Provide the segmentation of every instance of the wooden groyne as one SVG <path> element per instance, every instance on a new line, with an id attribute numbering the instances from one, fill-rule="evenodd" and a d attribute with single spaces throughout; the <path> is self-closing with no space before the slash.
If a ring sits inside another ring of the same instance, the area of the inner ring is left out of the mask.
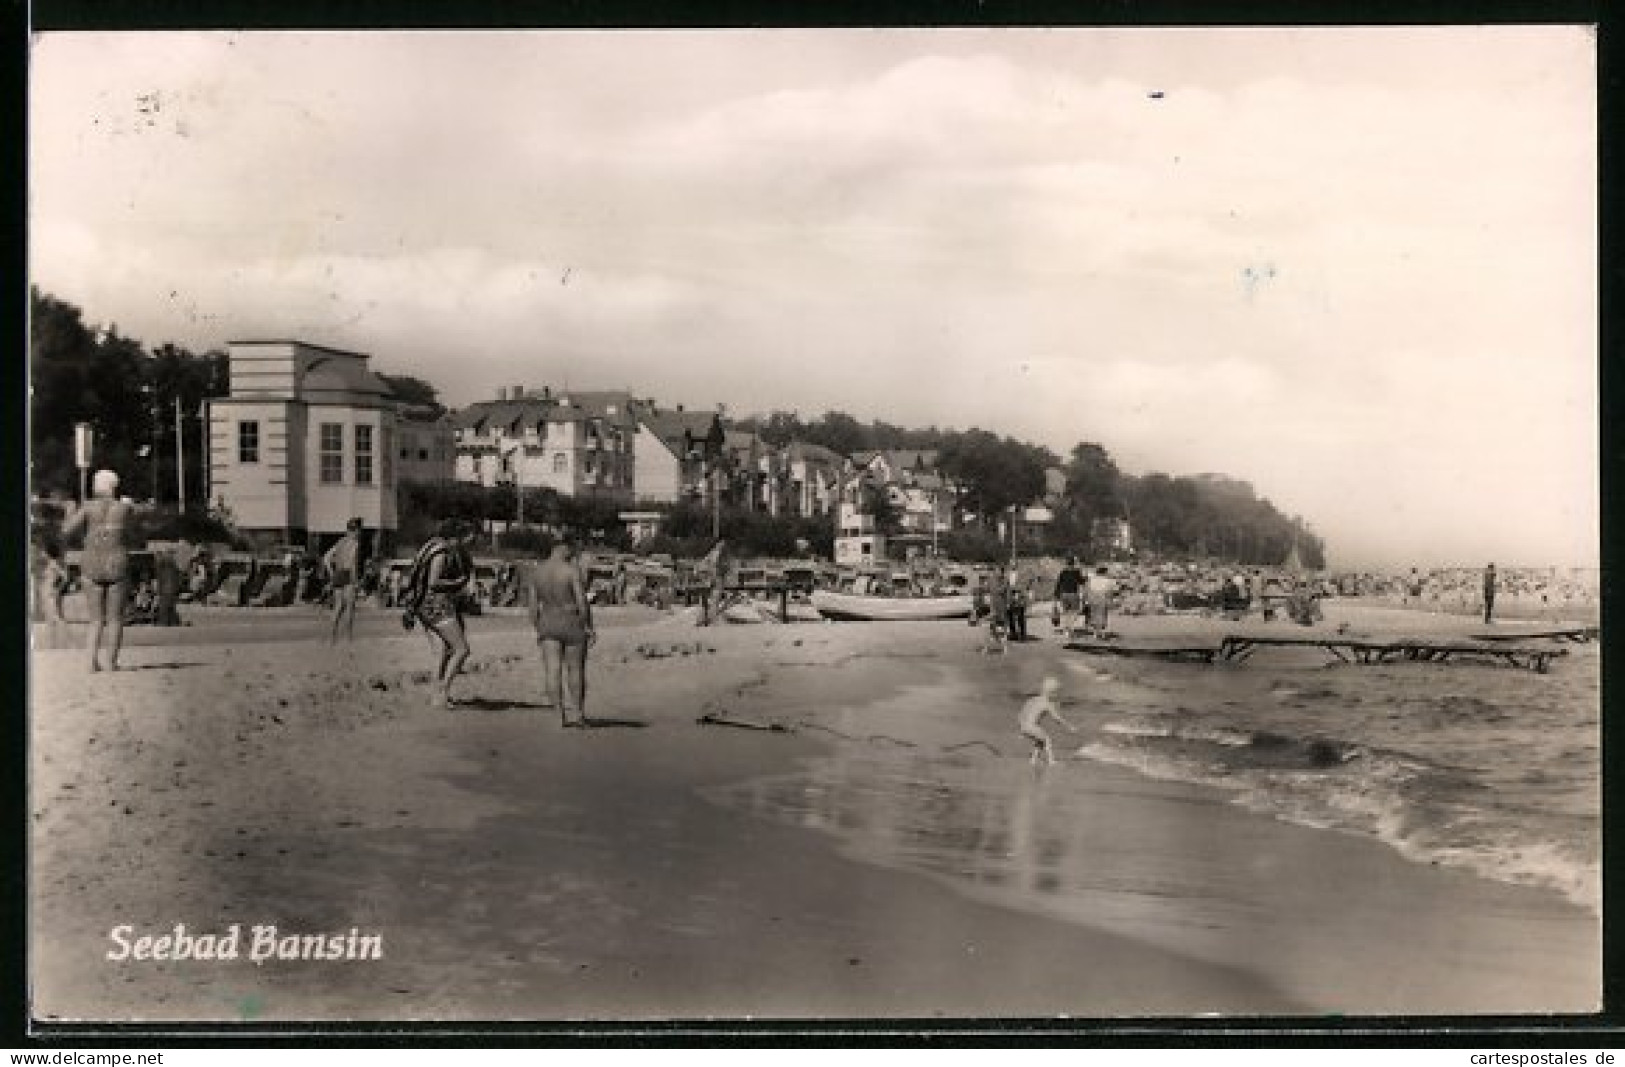
<path id="1" fill-rule="evenodd" d="M 1399 637 L 1383 639 L 1345 635 L 1313 635 L 1291 636 L 1228 635 L 1221 641 L 1220 658 L 1233 662 L 1246 661 L 1259 647 L 1319 647 L 1343 662 L 1365 664 L 1382 664 L 1405 661 L 1444 663 L 1460 658 L 1482 658 L 1544 673 L 1553 659 L 1567 654 L 1567 649 L 1550 645 L 1515 645 L 1504 642 L 1488 642 L 1471 639 Z"/>
<path id="2" fill-rule="evenodd" d="M 1244 663 L 1260 648 L 1319 648 L 1345 663 L 1373 665 L 1406 662 L 1445 663 L 1480 660 L 1546 673 L 1552 661 L 1569 653 L 1561 644 L 1513 644 L 1517 638 L 1545 635 L 1508 635 L 1506 640 L 1484 641 L 1473 638 L 1428 638 L 1404 637 L 1383 638 L 1338 634 L 1266 635 L 1230 634 L 1213 643 L 1196 640 L 1071 638 L 1063 644 L 1066 649 L 1090 653 L 1211 664 L 1217 662 Z"/>

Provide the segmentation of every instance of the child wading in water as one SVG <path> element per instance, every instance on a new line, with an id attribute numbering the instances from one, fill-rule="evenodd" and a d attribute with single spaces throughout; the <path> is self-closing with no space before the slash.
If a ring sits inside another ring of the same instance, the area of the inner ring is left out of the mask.
<path id="1" fill-rule="evenodd" d="M 1071 731 L 1076 732 L 1076 728 L 1059 713 L 1058 695 L 1060 691 L 1060 684 L 1054 676 L 1048 676 L 1043 681 L 1040 694 L 1029 699 L 1023 704 L 1019 717 L 1019 726 L 1021 734 L 1032 742 L 1034 747 L 1031 760 L 1034 765 L 1053 764 L 1055 760 L 1052 741 L 1043 727 L 1045 718 L 1053 718 Z"/>

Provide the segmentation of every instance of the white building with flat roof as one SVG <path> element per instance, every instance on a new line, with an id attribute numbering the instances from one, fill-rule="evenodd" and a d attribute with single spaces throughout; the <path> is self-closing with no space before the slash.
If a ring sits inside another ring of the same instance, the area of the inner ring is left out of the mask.
<path id="1" fill-rule="evenodd" d="M 289 340 L 235 341 L 228 344 L 230 394 L 207 402 L 210 498 L 228 508 L 238 529 L 253 541 L 321 547 L 340 536 L 351 517 L 359 517 L 368 530 L 392 532 L 397 528 L 395 451 L 397 427 L 396 404 L 386 383 L 368 368 L 368 355 Z"/>

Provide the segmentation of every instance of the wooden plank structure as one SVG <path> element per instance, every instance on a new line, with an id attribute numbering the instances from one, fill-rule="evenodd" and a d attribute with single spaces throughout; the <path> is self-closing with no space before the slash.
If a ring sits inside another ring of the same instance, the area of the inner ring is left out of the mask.
<path id="1" fill-rule="evenodd" d="M 1512 666 L 1546 672 L 1552 659 L 1567 654 L 1567 649 L 1545 645 L 1515 645 L 1504 642 L 1486 642 L 1469 639 L 1399 637 L 1382 639 L 1344 635 L 1265 636 L 1248 634 L 1226 636 L 1220 644 L 1220 657 L 1229 662 L 1244 662 L 1260 647 L 1319 647 L 1331 653 L 1344 663 L 1383 664 L 1399 661 L 1448 662 L 1453 657 L 1483 657 Z"/>
<path id="2" fill-rule="evenodd" d="M 1181 662 L 1197 662 L 1211 664 L 1220 653 L 1220 646 L 1208 643 L 1138 640 L 1126 642 L 1121 640 L 1104 640 L 1096 638 L 1069 638 L 1062 647 L 1072 650 L 1100 654 L 1109 654 L 1128 657 L 1143 656 Z"/>
<path id="3" fill-rule="evenodd" d="M 1581 644 L 1597 640 L 1600 632 L 1598 626 L 1573 626 L 1532 630 L 1511 630 L 1496 632 L 1481 632 L 1470 635 L 1475 640 L 1494 642 L 1507 642 L 1544 639 Z"/>

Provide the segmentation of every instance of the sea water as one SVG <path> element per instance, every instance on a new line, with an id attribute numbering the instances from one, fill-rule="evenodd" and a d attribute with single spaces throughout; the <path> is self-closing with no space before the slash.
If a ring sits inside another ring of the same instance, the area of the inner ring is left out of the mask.
<path id="1" fill-rule="evenodd" d="M 1383 666 L 1326 665 L 1300 655 L 1288 665 L 1204 668 L 1196 687 L 1189 669 L 1119 666 L 1147 696 L 1143 703 L 1121 702 L 1079 753 L 1089 758 L 1130 766 L 1152 776 L 1210 784 L 1234 792 L 1237 804 L 1302 825 L 1373 835 L 1413 860 L 1467 868 L 1500 881 L 1548 886 L 1600 914 L 1601 790 L 1599 656 L 1597 645 L 1575 646 L 1546 673 L 1494 666 L 1405 663 Z"/>
<path id="2" fill-rule="evenodd" d="M 834 834 L 856 854 L 995 890 L 1008 886 L 1065 891 L 1069 854 L 1110 848 L 1112 829 L 1079 824 L 1091 807 L 1065 792 L 1090 788 L 1086 767 L 1101 762 L 1128 767 L 1151 779 L 1216 788 L 1228 801 L 1253 812 L 1328 832 L 1354 833 L 1379 840 L 1410 860 L 1462 868 L 1498 881 L 1548 887 L 1600 915 L 1600 665 L 1597 645 L 1578 645 L 1544 673 L 1487 664 L 1327 664 L 1321 650 L 1262 652 L 1246 664 L 1200 665 L 1100 658 L 1045 648 L 1045 662 L 1017 667 L 1031 647 L 997 661 L 942 661 L 898 697 L 806 718 L 808 728 L 827 731 L 836 748 L 797 773 L 753 780 L 718 792 L 713 799 L 763 816 Z M 1063 681 L 1064 713 L 1081 732 L 1051 728 L 1063 761 L 1046 793 L 1034 794 L 1027 746 L 1014 732 L 1015 710 L 1045 671 Z M 1155 896 L 1154 873 L 1141 865 L 1136 893 Z M 1033 808 L 1064 806 L 1064 818 Z"/>

